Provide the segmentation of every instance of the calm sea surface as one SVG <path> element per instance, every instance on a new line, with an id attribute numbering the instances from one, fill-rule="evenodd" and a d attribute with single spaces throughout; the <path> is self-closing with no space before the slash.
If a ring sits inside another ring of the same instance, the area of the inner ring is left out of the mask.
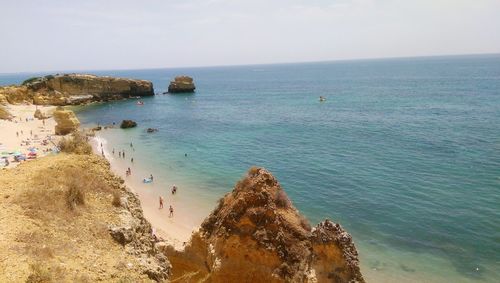
<path id="1" fill-rule="evenodd" d="M 363 271 L 371 281 L 499 282 L 500 278 L 500 55 L 345 61 L 317 63 L 228 67 L 111 71 L 91 71 L 95 74 L 152 80 L 157 96 L 143 99 L 145 106 L 137 106 L 133 100 L 91 105 L 78 110 L 77 114 L 84 125 L 108 124 L 130 118 L 138 122 L 139 128 L 125 131 L 114 130 L 104 135 L 117 144 L 125 145 L 133 140 L 137 153 L 135 158 L 157 176 L 167 171 L 177 183 L 187 187 L 210 204 L 228 192 L 251 165 L 265 166 L 277 177 L 299 210 L 315 224 L 325 218 L 340 222 L 353 236 L 361 254 Z M 172 77 L 185 73 L 195 78 L 197 92 L 193 95 L 162 95 Z M 0 75 L 0 84 L 18 83 L 36 74 Z M 147 127 L 160 129 L 154 134 L 144 133 Z M 327 102 L 319 103 L 319 95 L 327 97 Z"/>

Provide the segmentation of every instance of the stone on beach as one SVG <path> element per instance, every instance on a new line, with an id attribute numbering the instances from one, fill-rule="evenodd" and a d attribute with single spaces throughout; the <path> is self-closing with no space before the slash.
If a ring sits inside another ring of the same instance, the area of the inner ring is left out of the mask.
<path id="1" fill-rule="evenodd" d="M 73 111 L 69 110 L 65 110 L 64 108 L 60 107 L 59 107 L 54 111 L 53 115 L 55 120 L 57 124 L 55 127 L 55 134 L 58 135 L 64 135 L 68 134 L 77 130 L 80 124 L 79 120 L 78 120 Z"/>

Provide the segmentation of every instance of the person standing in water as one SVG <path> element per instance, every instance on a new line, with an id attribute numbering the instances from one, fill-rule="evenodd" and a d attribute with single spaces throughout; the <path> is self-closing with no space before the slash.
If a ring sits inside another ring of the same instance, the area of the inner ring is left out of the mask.
<path id="1" fill-rule="evenodd" d="M 173 217 L 173 213 L 174 211 L 172 206 L 170 204 L 169 211 L 169 217 Z"/>
<path id="2" fill-rule="evenodd" d="M 163 204 L 164 200 L 162 196 L 159 196 L 159 209 L 162 209 L 163 208 Z"/>
<path id="3" fill-rule="evenodd" d="M 134 158 L 131 158 L 131 163 L 135 162 L 134 161 Z"/>
<path id="4" fill-rule="evenodd" d="M 119 151 L 119 156 L 121 159 L 121 151 Z"/>

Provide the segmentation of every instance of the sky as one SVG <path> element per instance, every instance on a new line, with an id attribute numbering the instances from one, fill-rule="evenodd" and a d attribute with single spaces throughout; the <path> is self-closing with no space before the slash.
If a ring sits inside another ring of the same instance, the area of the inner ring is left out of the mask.
<path id="1" fill-rule="evenodd" d="M 88 0 L 84 1 L 40 0 L 0 0 L 0 73 L 77 70 L 167 68 L 175 67 L 232 65 L 340 60 L 349 59 L 492 53 L 500 53 L 500 0 L 279 0 L 140 0 Z"/>

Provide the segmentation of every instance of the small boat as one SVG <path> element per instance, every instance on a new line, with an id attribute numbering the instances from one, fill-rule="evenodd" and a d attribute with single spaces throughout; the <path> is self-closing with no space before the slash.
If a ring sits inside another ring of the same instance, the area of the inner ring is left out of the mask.
<path id="1" fill-rule="evenodd" d="M 143 181 L 143 183 L 151 183 L 152 181 L 152 179 L 150 178 L 144 178 Z"/>
<path id="2" fill-rule="evenodd" d="M 326 97 L 320 96 L 319 99 L 320 102 L 322 102 L 326 101 Z"/>

